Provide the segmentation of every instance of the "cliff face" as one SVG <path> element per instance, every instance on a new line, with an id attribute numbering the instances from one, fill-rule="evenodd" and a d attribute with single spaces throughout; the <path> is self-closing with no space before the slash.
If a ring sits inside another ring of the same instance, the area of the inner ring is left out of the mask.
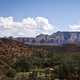
<path id="1" fill-rule="evenodd" d="M 54 33 L 51 35 L 47 35 L 41 34 L 34 38 L 29 38 L 23 37 L 25 38 L 19 37 L 20 38 L 15 38 L 15 40 L 22 42 L 25 44 L 36 45 L 60 45 L 70 43 L 78 43 L 76 44 L 80 43 L 80 32 L 61 32 L 57 31 L 59 32 Z"/>
<path id="2" fill-rule="evenodd" d="M 62 44 L 75 43 L 79 43 L 80 41 L 80 32 L 57 32 L 56 34 L 55 32 L 55 36 L 54 41 L 56 39 L 57 40 L 57 44 Z M 54 33 L 52 36 L 51 34 L 52 39 L 54 37 Z"/>

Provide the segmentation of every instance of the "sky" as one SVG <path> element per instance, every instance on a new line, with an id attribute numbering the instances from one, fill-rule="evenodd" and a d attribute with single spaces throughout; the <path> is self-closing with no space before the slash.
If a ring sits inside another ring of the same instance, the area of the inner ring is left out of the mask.
<path id="1" fill-rule="evenodd" d="M 80 31 L 80 0 L 0 0 L 0 36 L 12 36 L 16 37 L 18 36 L 33 37 L 37 35 L 42 33 L 43 34 L 51 34 L 57 31 Z"/>

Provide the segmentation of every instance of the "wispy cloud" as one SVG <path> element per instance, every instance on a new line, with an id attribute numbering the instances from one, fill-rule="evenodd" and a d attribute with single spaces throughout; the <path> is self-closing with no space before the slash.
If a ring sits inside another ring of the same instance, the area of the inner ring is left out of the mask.
<path id="1" fill-rule="evenodd" d="M 69 30 L 72 31 L 80 31 L 80 24 L 72 24 L 74 25 L 69 25 Z"/>
<path id="2" fill-rule="evenodd" d="M 41 17 L 36 17 L 34 18 L 30 17 L 24 18 L 20 21 L 17 21 L 13 18 L 15 17 L 0 17 L 0 35 L 3 36 L 35 36 L 36 34 L 37 32 L 37 34 L 42 33 L 51 34 L 49 33 L 54 32 L 54 29 L 56 27 L 51 24 L 50 23 L 47 18 Z"/>

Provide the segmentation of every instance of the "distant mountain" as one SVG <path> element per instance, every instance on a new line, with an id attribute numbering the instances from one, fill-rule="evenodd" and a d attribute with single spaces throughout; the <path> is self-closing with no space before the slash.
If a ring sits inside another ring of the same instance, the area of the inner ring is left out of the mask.
<path id="1" fill-rule="evenodd" d="M 61 32 L 59 31 L 50 35 L 41 34 L 37 36 L 34 38 L 30 37 L 32 38 L 22 37 L 18 37 L 14 39 L 21 42 L 23 42 L 24 44 L 35 45 L 61 45 L 70 43 L 74 43 L 79 44 L 80 42 L 80 32 Z"/>

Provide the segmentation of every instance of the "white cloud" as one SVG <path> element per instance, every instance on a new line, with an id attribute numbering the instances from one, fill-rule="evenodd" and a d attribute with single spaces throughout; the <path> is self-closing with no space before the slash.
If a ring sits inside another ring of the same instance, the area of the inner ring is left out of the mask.
<path id="1" fill-rule="evenodd" d="M 29 18 L 26 18 L 22 20 L 22 24 L 25 28 L 32 29 L 36 29 L 37 28 L 37 24 L 35 20 L 33 18 L 27 17 Z"/>
<path id="2" fill-rule="evenodd" d="M 42 33 L 47 33 L 48 34 L 52 32 L 53 34 L 54 30 L 54 26 L 53 25 L 49 23 L 48 19 L 43 17 L 38 17 L 32 18 L 30 17 L 24 18 L 20 21 L 14 21 L 16 20 L 12 17 L 0 17 L 0 36 L 3 36 L 1 35 L 6 36 L 21 36 L 19 35 L 24 36 L 35 36 L 36 34 L 37 32 L 37 34 Z"/>
<path id="3" fill-rule="evenodd" d="M 51 31 L 55 28 L 53 27 L 52 26 L 49 22 L 47 18 L 40 17 L 36 17 L 36 19 L 35 20 L 38 26 L 38 28 L 40 28 L 46 32 Z"/>
<path id="4" fill-rule="evenodd" d="M 6 28 L 12 28 L 13 24 L 14 24 L 13 19 L 13 17 L 0 17 L 0 26 Z"/>

